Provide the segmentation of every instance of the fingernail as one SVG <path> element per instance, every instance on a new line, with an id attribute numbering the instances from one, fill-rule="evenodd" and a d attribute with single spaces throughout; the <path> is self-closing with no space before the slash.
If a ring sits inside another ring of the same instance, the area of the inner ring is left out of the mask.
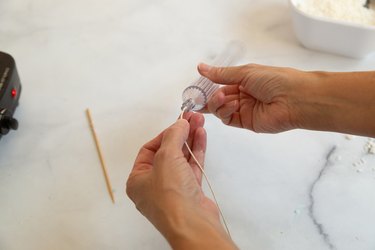
<path id="1" fill-rule="evenodd" d="M 202 73 L 208 73 L 212 68 L 213 67 L 204 63 L 200 63 L 198 66 L 199 71 Z"/>

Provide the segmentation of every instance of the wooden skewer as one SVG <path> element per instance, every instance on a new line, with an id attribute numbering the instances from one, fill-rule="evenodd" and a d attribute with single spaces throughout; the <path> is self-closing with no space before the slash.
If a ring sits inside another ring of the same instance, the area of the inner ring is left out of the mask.
<path id="1" fill-rule="evenodd" d="M 91 130 L 95 141 L 96 147 L 99 157 L 104 175 L 106 183 L 107 188 L 110 196 L 113 203 L 115 203 L 114 196 L 112 190 L 112 188 L 109 177 L 108 178 L 107 168 L 104 159 L 99 141 L 95 130 L 92 117 L 89 109 L 86 109 L 86 112 Z"/>

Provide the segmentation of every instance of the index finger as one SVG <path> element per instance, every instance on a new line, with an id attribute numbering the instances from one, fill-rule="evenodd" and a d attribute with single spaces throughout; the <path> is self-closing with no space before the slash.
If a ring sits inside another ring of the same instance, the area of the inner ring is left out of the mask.
<path id="1" fill-rule="evenodd" d="M 136 157 L 132 171 L 136 170 L 152 168 L 153 160 L 155 154 L 158 150 L 160 147 L 163 136 L 164 131 L 161 133 L 156 137 L 142 146 L 138 153 L 137 157 Z"/>
<path id="2" fill-rule="evenodd" d="M 212 107 L 212 103 L 216 103 L 215 107 L 216 106 L 220 106 L 226 103 L 230 102 L 234 100 L 238 100 L 239 98 L 239 94 L 240 90 L 238 85 L 232 85 L 228 86 L 224 86 L 215 91 L 213 95 L 208 101 L 204 108 L 198 111 L 200 113 L 211 113 L 208 108 L 210 104 Z"/>

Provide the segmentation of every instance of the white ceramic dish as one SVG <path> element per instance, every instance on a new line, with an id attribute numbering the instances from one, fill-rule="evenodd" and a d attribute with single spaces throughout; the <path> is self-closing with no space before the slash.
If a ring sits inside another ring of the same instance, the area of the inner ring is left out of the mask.
<path id="1" fill-rule="evenodd" d="M 298 39 L 306 48 L 356 58 L 363 58 L 371 55 L 375 55 L 375 27 L 346 22 L 342 21 L 338 21 L 326 18 L 312 16 L 303 12 L 296 7 L 296 4 L 303 2 L 303 0 L 289 0 L 291 11 L 294 30 Z"/>

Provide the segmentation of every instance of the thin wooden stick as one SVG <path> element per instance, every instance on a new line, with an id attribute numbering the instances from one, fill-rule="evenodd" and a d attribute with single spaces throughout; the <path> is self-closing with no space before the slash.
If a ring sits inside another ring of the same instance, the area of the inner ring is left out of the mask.
<path id="1" fill-rule="evenodd" d="M 86 112 L 91 130 L 95 141 L 96 147 L 99 157 L 104 175 L 108 191 L 110 195 L 112 202 L 115 203 L 114 196 L 112 190 L 112 188 L 109 177 L 108 178 L 107 168 L 104 159 L 99 141 L 95 130 L 92 117 L 89 109 L 86 109 Z"/>

